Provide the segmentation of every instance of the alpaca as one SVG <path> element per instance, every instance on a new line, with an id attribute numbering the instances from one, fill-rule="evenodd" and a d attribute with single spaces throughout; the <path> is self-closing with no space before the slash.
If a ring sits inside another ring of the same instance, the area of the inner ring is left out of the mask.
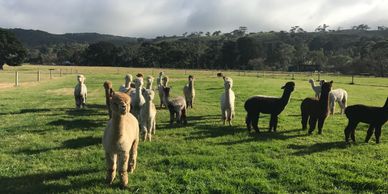
<path id="1" fill-rule="evenodd" d="M 107 168 L 106 180 L 108 184 L 112 184 L 115 178 L 117 164 L 118 162 L 118 169 L 120 177 L 121 186 L 126 187 L 128 183 L 128 172 L 133 173 L 136 167 L 137 151 L 139 140 L 139 125 L 137 119 L 133 115 L 129 113 L 130 109 L 130 97 L 124 93 L 116 92 L 113 96 L 111 101 L 112 117 L 109 121 L 102 137 L 102 143 L 104 148 Z"/>
<path id="2" fill-rule="evenodd" d="M 168 83 L 169 79 L 167 76 L 164 76 L 161 81 L 160 85 L 158 87 L 159 94 L 160 100 L 160 106 L 162 109 L 163 105 L 166 107 L 167 107 L 166 102 L 164 100 L 164 88 L 167 87 L 168 87 Z"/>
<path id="3" fill-rule="evenodd" d="M 147 76 L 147 80 L 146 78 L 147 82 L 146 89 L 152 89 L 152 86 L 154 78 L 151 76 Z"/>
<path id="4" fill-rule="evenodd" d="M 223 73 L 219 72 L 218 74 L 217 72 L 217 77 L 224 77 Z"/>
<path id="5" fill-rule="evenodd" d="M 232 119 L 233 119 L 235 115 L 235 110 L 234 112 L 235 106 L 235 95 L 233 91 L 232 90 L 233 84 L 233 80 L 229 77 L 224 77 L 224 86 L 225 92 L 221 95 L 220 99 L 221 105 L 221 110 L 223 123 L 225 126 L 226 121 L 228 121 L 229 126 L 232 126 Z"/>
<path id="6" fill-rule="evenodd" d="M 142 132 L 143 130 L 144 137 L 144 141 L 148 140 L 151 141 L 151 138 L 152 134 L 155 134 L 156 124 L 156 108 L 153 102 L 154 96 L 155 95 L 153 90 L 149 89 L 146 89 L 142 91 L 142 93 L 145 99 L 145 103 L 142 107 L 140 111 L 140 125 Z"/>
<path id="7" fill-rule="evenodd" d="M 331 115 L 335 113 L 335 102 L 339 102 L 338 103 L 341 109 L 340 113 L 343 114 L 345 109 L 347 105 L 347 99 L 348 95 L 346 91 L 343 89 L 334 89 L 336 90 L 332 90 L 329 94 L 329 102 Z"/>
<path id="8" fill-rule="evenodd" d="M 105 90 L 106 105 L 108 110 L 109 118 L 113 117 L 112 116 L 112 113 L 110 105 L 110 102 L 114 94 L 114 92 L 112 88 L 112 82 L 110 81 L 105 81 L 103 85 Z"/>
<path id="9" fill-rule="evenodd" d="M 165 87 L 163 88 L 164 98 L 164 102 L 166 103 L 166 107 L 169 109 L 170 115 L 170 128 L 171 126 L 172 128 L 175 115 L 176 115 L 176 120 L 178 124 L 181 124 L 183 120 L 184 124 L 187 124 L 186 109 L 187 109 L 186 104 L 185 98 L 180 96 L 175 98 L 171 100 L 169 99 L 170 95 L 170 87 Z"/>
<path id="10" fill-rule="evenodd" d="M 194 77 L 191 75 L 189 75 L 188 80 L 189 83 L 184 86 L 183 91 L 187 105 L 187 107 L 189 107 L 193 108 L 193 103 L 195 96 L 194 81 Z"/>
<path id="11" fill-rule="evenodd" d="M 135 86 L 135 90 L 132 90 L 130 94 L 131 100 L 131 112 L 139 121 L 139 116 L 141 108 L 144 105 L 145 101 L 145 100 L 142 94 L 143 79 L 138 77 L 134 81 Z"/>
<path id="12" fill-rule="evenodd" d="M 280 89 L 284 89 L 282 96 L 280 98 L 263 96 L 254 96 L 250 98 L 245 102 L 244 107 L 247 112 L 246 120 L 246 124 L 249 131 L 251 130 L 251 125 L 255 130 L 255 131 L 259 132 L 258 122 L 260 113 L 269 114 L 271 115 L 269 126 L 269 132 L 273 131 L 276 132 L 278 120 L 278 115 L 283 111 L 285 107 L 288 103 L 290 99 L 291 94 L 294 90 L 295 86 L 295 82 L 288 82 Z"/>
<path id="13" fill-rule="evenodd" d="M 313 79 L 309 79 L 309 84 L 310 82 L 311 86 L 315 93 L 315 98 L 319 99 L 320 96 L 322 83 L 326 81 L 322 80 L 319 82 L 319 85 L 315 85 L 315 83 Z"/>
<path id="14" fill-rule="evenodd" d="M 315 98 L 306 98 L 301 102 L 302 128 L 305 130 L 307 127 L 307 122 L 309 121 L 310 128 L 309 129 L 308 133 L 311 134 L 315 129 L 317 121 L 318 121 L 318 134 L 322 134 L 322 130 L 324 123 L 324 122 L 327 117 L 329 113 L 329 106 L 328 102 L 329 98 L 329 93 L 331 90 L 333 81 L 329 82 L 325 82 L 323 83 L 319 100 Z"/>
<path id="15" fill-rule="evenodd" d="M 350 106 L 345 109 L 345 113 L 349 121 L 347 126 L 344 131 L 345 135 L 345 142 L 349 142 L 349 135 L 354 143 L 355 141 L 355 130 L 359 122 L 365 123 L 369 124 L 369 126 L 365 140 L 367 144 L 373 133 L 375 133 L 376 143 L 380 143 L 381 130 L 382 126 L 387 122 L 388 118 L 388 97 L 383 107 L 378 107 L 362 105 L 354 105 Z"/>
<path id="16" fill-rule="evenodd" d="M 119 91 L 119 92 L 128 93 L 132 90 L 131 89 L 135 87 L 133 83 L 132 84 L 133 78 L 134 77 L 130 74 L 127 74 L 125 77 L 125 84 L 120 86 Z"/>
<path id="17" fill-rule="evenodd" d="M 85 82 L 85 78 L 84 75 L 81 74 L 77 76 L 77 80 L 78 82 L 76 86 L 75 85 L 74 94 L 76 107 L 77 109 L 81 108 L 85 108 L 87 96 L 87 88 L 84 82 Z"/>

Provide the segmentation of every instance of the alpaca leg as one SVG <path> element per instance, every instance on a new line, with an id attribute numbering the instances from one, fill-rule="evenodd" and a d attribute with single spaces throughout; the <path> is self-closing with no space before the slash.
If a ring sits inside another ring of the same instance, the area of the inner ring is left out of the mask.
<path id="1" fill-rule="evenodd" d="M 308 133 L 311 134 L 312 134 L 312 133 L 315 129 L 316 128 L 317 118 L 311 117 L 310 115 L 309 122 L 309 129 Z"/>
<path id="2" fill-rule="evenodd" d="M 121 186 L 124 187 L 126 187 L 128 183 L 128 167 L 129 153 L 127 152 L 121 152 L 118 157 L 119 159 L 119 165 L 118 165 L 120 177 Z"/>
<path id="3" fill-rule="evenodd" d="M 322 134 L 322 129 L 326 118 L 325 117 L 323 118 L 318 119 L 318 134 Z"/>
<path id="4" fill-rule="evenodd" d="M 182 115 L 183 123 L 186 124 L 187 124 L 187 108 L 184 108 L 182 111 Z"/>
<path id="5" fill-rule="evenodd" d="M 174 126 L 173 125 L 173 124 L 175 113 L 170 111 L 170 127 Z"/>
<path id="6" fill-rule="evenodd" d="M 276 115 L 274 115 L 274 119 L 273 123 L 274 121 L 273 126 L 273 131 L 276 132 L 277 128 L 278 120 L 278 116 Z"/>
<path id="7" fill-rule="evenodd" d="M 233 110 L 229 109 L 227 111 L 227 119 L 229 126 L 232 126 L 232 121 L 231 123 L 232 117 L 232 111 Z"/>
<path id="8" fill-rule="evenodd" d="M 307 125 L 309 116 L 307 114 L 303 113 L 302 114 L 302 122 L 301 120 L 302 125 L 302 129 L 305 130 L 307 129 Z"/>
<path id="9" fill-rule="evenodd" d="M 344 131 L 345 137 L 345 141 L 348 142 L 349 142 L 349 138 L 352 132 L 356 127 L 358 123 L 359 122 L 354 122 L 350 120 L 349 120 L 348 124 Z"/>
<path id="10" fill-rule="evenodd" d="M 139 141 L 137 138 L 133 143 L 131 148 L 129 161 L 128 164 L 128 171 L 131 173 L 133 173 L 136 167 L 137 159 L 137 153 Z"/>
<path id="11" fill-rule="evenodd" d="M 222 116 L 223 125 L 225 125 L 226 119 L 226 110 L 223 109 L 221 110 Z"/>
<path id="12" fill-rule="evenodd" d="M 382 126 L 377 126 L 375 129 L 375 133 L 376 143 L 379 144 L 380 142 L 381 130 Z"/>
<path id="13" fill-rule="evenodd" d="M 260 132 L 258 125 L 259 121 L 259 117 L 260 113 L 251 117 L 252 123 L 252 125 L 254 129 L 256 132 Z"/>
<path id="14" fill-rule="evenodd" d="M 269 129 L 268 132 L 271 132 L 273 128 L 274 132 L 276 132 L 276 125 L 277 119 L 277 115 L 275 115 L 271 114 L 270 121 Z"/>
<path id="15" fill-rule="evenodd" d="M 155 136 L 156 130 L 156 119 L 155 117 L 152 123 L 152 132 Z"/>
<path id="16" fill-rule="evenodd" d="M 251 131 L 252 123 L 252 116 L 248 113 L 247 112 L 246 119 L 246 125 L 249 132 Z"/>
<path id="17" fill-rule="evenodd" d="M 106 181 L 108 184 L 112 184 L 115 178 L 116 172 L 116 163 L 117 155 L 115 154 L 105 153 L 105 156 L 107 168 Z"/>
<path id="18" fill-rule="evenodd" d="M 375 127 L 371 125 L 369 125 L 369 126 L 365 140 L 365 143 L 369 143 L 368 142 L 373 134 L 374 130 Z"/>

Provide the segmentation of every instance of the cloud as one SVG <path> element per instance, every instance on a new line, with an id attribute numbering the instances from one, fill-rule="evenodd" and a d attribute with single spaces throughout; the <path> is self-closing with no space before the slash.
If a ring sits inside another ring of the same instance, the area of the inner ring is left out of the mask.
<path id="1" fill-rule="evenodd" d="M 160 35 L 179 35 L 185 32 L 203 31 L 203 32 L 219 30 L 229 32 L 241 26 L 247 26 L 249 31 L 289 30 L 291 26 L 298 25 L 307 30 L 312 31 L 319 25 L 325 23 L 329 25 L 332 30 L 340 26 L 346 28 L 363 23 L 373 26 L 388 24 L 388 1 L 380 0 L 283 0 L 159 0 L 108 0 L 60 0 L 0 0 L 0 27 L 15 28 L 39 29 L 54 33 L 79 32 L 94 32 L 128 36 L 145 37 L 152 37 Z"/>

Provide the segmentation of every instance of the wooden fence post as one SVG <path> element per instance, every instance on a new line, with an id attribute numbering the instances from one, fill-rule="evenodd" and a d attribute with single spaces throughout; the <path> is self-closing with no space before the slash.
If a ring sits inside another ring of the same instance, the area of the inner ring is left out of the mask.
<path id="1" fill-rule="evenodd" d="M 52 80 L 52 70 L 54 69 L 49 69 L 50 80 L 51 78 Z"/>
<path id="2" fill-rule="evenodd" d="M 320 81 L 320 72 L 318 72 L 318 81 Z"/>
<path id="3" fill-rule="evenodd" d="M 354 75 L 352 75 L 352 79 L 351 84 L 354 84 Z"/>
<path id="4" fill-rule="evenodd" d="M 37 73 L 37 80 L 39 83 L 41 79 L 40 74 L 40 70 L 38 70 Z"/>
<path id="5" fill-rule="evenodd" d="M 292 80 L 295 80 L 294 75 L 294 73 L 292 73 Z"/>
<path id="6" fill-rule="evenodd" d="M 19 76 L 18 71 L 15 71 L 15 87 L 19 86 Z"/>
<path id="7" fill-rule="evenodd" d="M 60 70 L 60 77 L 62 77 L 62 70 L 60 68 L 59 72 Z"/>

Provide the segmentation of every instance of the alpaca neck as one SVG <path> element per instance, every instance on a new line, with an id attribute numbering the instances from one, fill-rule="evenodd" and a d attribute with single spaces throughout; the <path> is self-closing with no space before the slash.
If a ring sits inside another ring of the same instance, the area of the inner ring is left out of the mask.
<path id="1" fill-rule="evenodd" d="M 151 111 L 151 103 L 153 102 L 146 100 L 145 104 L 143 105 L 142 109 L 145 109 L 147 113 L 147 116 Z"/>
<path id="2" fill-rule="evenodd" d="M 124 118 L 126 115 L 117 114 L 113 113 L 112 116 L 112 127 L 114 131 L 117 136 L 117 138 L 120 137 L 123 133 L 124 127 L 125 121 L 124 123 L 125 119 Z"/>
<path id="3" fill-rule="evenodd" d="M 139 98 L 140 98 L 140 94 L 141 96 L 140 91 L 140 87 L 136 87 L 136 97 Z"/>
<path id="4" fill-rule="evenodd" d="M 316 87 L 314 81 L 310 81 L 311 86 L 314 90 Z"/>
<path id="5" fill-rule="evenodd" d="M 282 105 L 285 106 L 288 104 L 291 94 L 291 91 L 284 90 L 284 91 L 280 99 Z"/>
<path id="6" fill-rule="evenodd" d="M 129 88 L 130 86 L 130 81 L 127 81 L 125 84 L 125 88 Z"/>
<path id="7" fill-rule="evenodd" d="M 152 89 L 152 82 L 148 82 L 146 88 L 147 89 Z"/>
<path id="8" fill-rule="evenodd" d="M 225 89 L 225 102 L 228 106 L 231 104 L 230 100 L 231 102 L 230 96 L 231 98 L 230 94 L 232 90 L 230 89 Z"/>
<path id="9" fill-rule="evenodd" d="M 164 93 L 163 98 L 165 103 L 168 103 L 169 101 L 169 95 L 165 94 Z"/>
<path id="10" fill-rule="evenodd" d="M 194 89 L 194 82 L 192 81 L 190 81 L 188 85 L 189 91 L 191 91 L 191 93 Z"/>
<path id="11" fill-rule="evenodd" d="M 321 97 L 320 95 L 319 103 L 322 109 L 324 110 L 328 110 L 329 108 L 329 102 L 328 104 L 329 98 L 329 92 L 321 92 Z"/>

